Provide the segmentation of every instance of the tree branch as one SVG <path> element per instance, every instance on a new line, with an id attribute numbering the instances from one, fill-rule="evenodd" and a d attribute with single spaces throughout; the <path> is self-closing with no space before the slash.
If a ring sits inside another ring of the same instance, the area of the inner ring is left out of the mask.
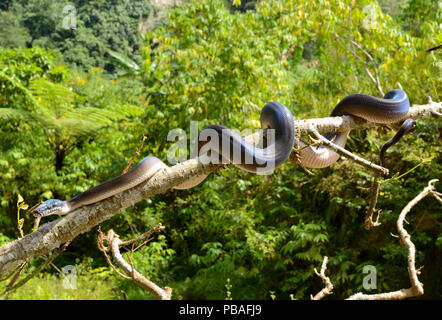
<path id="1" fill-rule="evenodd" d="M 323 136 L 312 126 L 310 130 L 316 140 L 320 141 L 329 148 L 341 155 L 345 156 L 373 171 L 377 174 L 388 175 L 389 171 L 388 169 L 375 164 L 350 152 L 343 148 L 335 144 Z"/>
<path id="2" fill-rule="evenodd" d="M 118 265 L 128 276 L 123 278 L 128 278 L 132 280 L 144 289 L 148 291 L 158 297 L 162 300 L 170 300 L 172 293 L 172 288 L 166 287 L 163 289 L 154 283 L 147 279 L 141 274 L 137 271 L 136 271 L 130 258 L 129 259 L 131 263 L 127 263 L 122 256 L 119 249 L 123 245 L 117 234 L 116 235 L 112 229 L 108 231 L 106 238 L 110 246 L 112 254 L 115 260 Z M 158 228 L 155 230 L 159 230 Z"/>
<path id="3" fill-rule="evenodd" d="M 124 209 L 142 200 L 164 192 L 189 180 L 195 176 L 203 174 L 208 174 L 223 167 L 222 165 L 202 164 L 195 159 L 191 159 L 159 172 L 155 176 L 131 189 L 97 203 L 83 207 L 67 215 L 43 225 L 38 229 L 22 238 L 13 241 L 0 247 L 0 275 L 10 271 L 26 260 L 48 253 L 62 244 L 89 230 L 112 217 Z M 375 126 L 377 124 L 347 116 L 314 119 L 297 120 L 296 125 L 301 135 L 307 135 L 313 128 L 320 133 L 348 131 L 354 129 L 364 129 Z M 426 105 L 413 106 L 404 118 L 411 118 L 415 119 L 434 116 L 438 113 L 442 113 L 442 103 L 432 102 Z"/>
<path id="4" fill-rule="evenodd" d="M 371 196 L 369 209 L 367 211 L 365 215 L 365 219 L 364 224 L 365 228 L 368 229 L 382 225 L 379 221 L 380 214 L 380 210 L 379 209 L 377 217 L 375 221 L 373 221 L 372 217 L 377 203 L 380 187 L 380 180 L 381 176 L 379 174 L 374 177 L 374 180 L 371 189 Z"/>
<path id="5" fill-rule="evenodd" d="M 408 271 L 411 284 L 411 288 L 403 289 L 391 292 L 376 294 L 371 294 L 357 293 L 349 297 L 348 300 L 395 300 L 422 295 L 424 292 L 423 285 L 418 278 L 419 270 L 416 269 L 415 264 L 415 256 L 416 250 L 414 244 L 411 240 L 411 237 L 403 226 L 404 221 L 406 222 L 405 217 L 417 203 L 429 194 L 433 195 L 440 203 L 439 193 L 435 189 L 434 185 L 439 179 L 434 179 L 428 182 L 428 186 L 404 207 L 399 216 L 397 222 L 397 227 L 401 241 L 408 249 Z"/>
<path id="6" fill-rule="evenodd" d="M 316 268 L 314 270 L 317 276 L 319 276 L 322 280 L 325 285 L 325 287 L 319 292 L 314 296 L 311 295 L 311 300 L 319 300 L 328 295 L 332 294 L 333 286 L 333 285 L 330 280 L 329 277 L 325 276 L 325 272 L 328 259 L 329 258 L 325 255 L 323 261 L 322 266 L 320 272 L 317 271 Z"/>

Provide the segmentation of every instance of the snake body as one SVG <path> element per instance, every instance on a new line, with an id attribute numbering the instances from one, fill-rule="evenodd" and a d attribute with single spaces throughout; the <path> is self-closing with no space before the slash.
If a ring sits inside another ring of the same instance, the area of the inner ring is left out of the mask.
<path id="1" fill-rule="evenodd" d="M 280 166 L 289 156 L 293 148 L 295 140 L 295 123 L 292 115 L 288 108 L 277 102 L 270 102 L 265 105 L 261 112 L 261 128 L 266 129 L 274 129 L 274 139 L 268 140 L 266 146 L 262 148 L 256 147 L 245 140 L 238 134 L 223 125 L 213 125 L 206 127 L 200 132 L 198 142 L 199 156 L 202 151 L 209 151 L 212 160 L 216 159 L 224 163 L 231 163 L 243 170 L 260 174 L 265 174 Z M 34 210 L 34 216 L 39 217 L 55 214 L 66 214 L 84 206 L 103 200 L 135 186 L 153 177 L 158 171 L 169 167 L 159 159 L 152 156 L 147 156 L 131 170 L 117 177 L 107 181 L 84 192 L 71 199 L 63 201 L 56 199 L 49 199 Z M 361 94 L 350 95 L 341 100 L 332 112 L 330 116 L 352 115 L 373 122 L 386 124 L 399 122 L 407 114 L 409 107 L 409 99 L 404 91 L 395 89 L 390 91 L 382 98 Z M 300 139 L 300 161 L 303 166 L 311 168 L 321 168 L 329 166 L 340 158 L 338 154 L 323 146 L 317 147 L 310 146 L 304 141 Z M 344 147 L 350 131 L 325 134 L 326 138 L 343 147 Z M 186 189 L 191 188 L 202 182 L 208 175 L 200 175 L 174 188 L 179 189 Z M 395 144 L 399 139 L 403 135 L 396 137 Z M 402 128 L 404 132 L 409 129 Z"/>
<path id="2" fill-rule="evenodd" d="M 330 116 L 333 117 L 345 115 L 352 115 L 372 122 L 384 124 L 396 123 L 404 118 L 408 112 L 409 108 L 409 100 L 407 94 L 402 90 L 394 89 L 386 93 L 383 98 L 378 98 L 373 96 L 361 94 L 353 94 L 346 97 L 339 102 L 333 110 Z M 304 167 L 313 168 L 323 168 L 329 166 L 338 160 L 339 154 L 331 150 L 324 146 L 316 147 L 309 147 L 305 141 L 300 140 L 300 155 L 301 163 Z M 337 133 L 329 133 L 324 135 L 327 139 L 344 148 L 350 131 Z"/>

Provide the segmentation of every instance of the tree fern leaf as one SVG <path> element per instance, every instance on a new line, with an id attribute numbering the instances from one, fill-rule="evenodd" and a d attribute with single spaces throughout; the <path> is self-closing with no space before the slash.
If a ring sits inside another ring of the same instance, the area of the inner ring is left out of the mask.
<path id="1" fill-rule="evenodd" d="M 0 119 L 7 120 L 17 120 L 19 119 L 28 121 L 29 125 L 37 126 L 41 127 L 42 125 L 47 126 L 45 127 L 50 126 L 49 122 L 46 119 L 35 113 L 23 110 L 11 108 L 0 108 Z"/>
<path id="2" fill-rule="evenodd" d="M 28 112 L 21 110 L 10 108 L 0 108 L 0 119 L 6 120 L 10 120 L 24 118 L 28 117 Z"/>

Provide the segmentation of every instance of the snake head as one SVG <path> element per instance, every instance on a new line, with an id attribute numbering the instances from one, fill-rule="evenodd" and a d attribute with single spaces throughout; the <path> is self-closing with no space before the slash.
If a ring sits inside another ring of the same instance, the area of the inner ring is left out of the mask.
<path id="1" fill-rule="evenodd" d="M 34 217 L 42 217 L 54 214 L 61 213 L 63 209 L 63 201 L 56 199 L 49 199 L 33 210 Z"/>
<path id="2" fill-rule="evenodd" d="M 416 130 L 417 126 L 417 124 L 415 120 L 411 119 L 406 119 L 401 126 L 402 127 L 404 127 L 405 132 L 406 130 L 405 134 L 407 134 L 407 135 L 412 133 Z"/>

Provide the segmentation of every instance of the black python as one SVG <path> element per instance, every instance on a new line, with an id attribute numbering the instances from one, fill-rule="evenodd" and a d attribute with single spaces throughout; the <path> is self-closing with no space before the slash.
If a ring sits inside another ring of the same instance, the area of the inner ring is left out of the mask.
<path id="1" fill-rule="evenodd" d="M 274 129 L 274 139 L 263 148 L 256 147 L 245 140 L 238 134 L 226 127 L 218 125 L 213 125 L 206 127 L 200 132 L 198 148 L 199 153 L 216 139 L 218 148 L 210 149 L 211 159 L 217 159 L 227 163 L 231 163 L 243 170 L 251 172 L 265 174 L 280 166 L 289 156 L 293 148 L 295 140 L 295 123 L 292 115 L 288 108 L 277 102 L 270 102 L 265 105 L 261 112 L 261 125 L 263 129 Z M 84 192 L 71 199 L 63 201 L 56 199 L 49 199 L 35 209 L 33 214 L 37 217 L 41 217 L 54 214 L 66 214 L 86 205 L 98 202 L 135 186 L 155 175 L 159 171 L 169 167 L 159 159 L 152 156 L 147 156 L 131 170 L 117 177 L 107 181 Z M 373 122 L 384 124 L 396 123 L 405 117 L 409 109 L 409 100 L 407 94 L 401 90 L 394 89 L 390 91 L 382 98 L 361 94 L 350 95 L 341 100 L 332 112 L 330 116 L 352 115 Z M 316 168 L 325 168 L 338 160 L 339 155 L 325 146 L 311 147 L 305 141 L 300 140 L 300 160 L 303 167 Z M 397 135 L 382 148 L 381 159 L 389 147 L 398 141 L 412 127 L 409 122 L 405 121 Z M 350 131 L 325 134 L 326 138 L 343 147 L 344 147 Z M 187 189 L 195 186 L 203 181 L 207 175 L 201 175 L 174 188 Z M 218 147 L 225 143 L 229 148 L 229 155 L 223 154 L 225 150 Z M 240 155 L 239 159 L 234 158 L 234 154 Z M 204 137 L 211 137 L 211 139 L 201 139 Z"/>

